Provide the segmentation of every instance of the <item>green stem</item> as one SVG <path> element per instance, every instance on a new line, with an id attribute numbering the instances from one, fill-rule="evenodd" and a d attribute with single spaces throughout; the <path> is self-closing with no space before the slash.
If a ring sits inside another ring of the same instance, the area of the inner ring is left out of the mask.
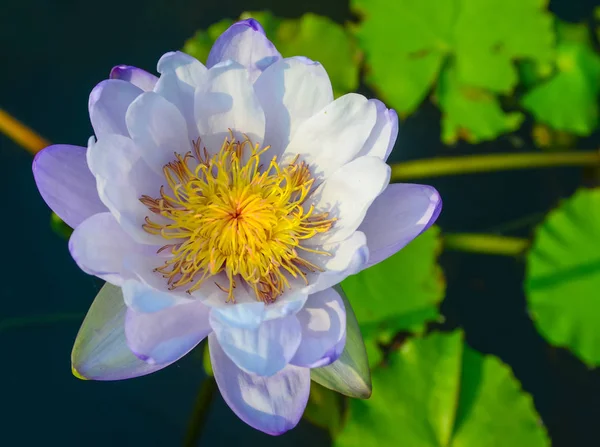
<path id="1" fill-rule="evenodd" d="M 194 406 L 183 445 L 185 447 L 196 447 L 201 437 L 204 426 L 210 409 L 210 405 L 217 387 L 215 379 L 209 376 L 202 381 Z"/>
<path id="2" fill-rule="evenodd" d="M 576 152 L 550 153 L 540 153 L 490 154 L 453 157 L 442 157 L 398 163 L 392 165 L 392 181 L 399 181 L 459 174 L 522 169 L 563 166 L 600 166 L 600 151 L 595 151 Z"/>
<path id="3" fill-rule="evenodd" d="M 520 256 L 529 247 L 530 243 L 529 239 L 488 234 L 458 233 L 449 233 L 443 235 L 444 248 L 448 250 L 476 253 L 495 255 L 512 256 Z"/>

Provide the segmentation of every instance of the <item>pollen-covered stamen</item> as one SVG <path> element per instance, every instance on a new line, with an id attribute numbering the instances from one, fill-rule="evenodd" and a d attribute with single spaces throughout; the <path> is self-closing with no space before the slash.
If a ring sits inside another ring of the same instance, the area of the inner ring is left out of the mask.
<path id="1" fill-rule="evenodd" d="M 314 187 L 314 180 L 306 163 L 298 161 L 298 157 L 283 167 L 274 155 L 265 170 L 260 159 L 270 148 L 252 144 L 248 137 L 243 141 L 235 141 L 231 134 L 216 154 L 210 158 L 205 148 L 201 154 L 199 141 L 194 143 L 194 153 L 175 154 L 175 159 L 163 168 L 165 178 L 170 188 L 169 194 L 163 186 L 159 198 L 144 196 L 139 200 L 152 212 L 167 218 L 169 223 L 158 223 L 147 217 L 143 228 L 150 233 L 160 235 L 169 242 L 158 251 L 169 251 L 171 255 L 164 265 L 155 269 L 166 278 L 171 289 L 185 286 L 190 293 L 196 290 L 210 277 L 225 271 L 229 285 L 216 284 L 228 294 L 228 301 L 233 301 L 237 277 L 247 283 L 260 301 L 273 302 L 289 285 L 289 277 L 306 279 L 307 272 L 319 271 L 318 267 L 301 256 L 302 251 L 328 255 L 328 253 L 303 246 L 302 242 L 330 229 L 336 219 L 330 219 L 327 213 L 316 213 L 312 206 L 305 210 L 304 203 Z"/>

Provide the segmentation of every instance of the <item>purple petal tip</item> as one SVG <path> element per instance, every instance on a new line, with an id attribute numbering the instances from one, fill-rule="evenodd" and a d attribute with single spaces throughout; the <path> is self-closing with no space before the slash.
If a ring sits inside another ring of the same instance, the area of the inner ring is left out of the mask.
<path id="1" fill-rule="evenodd" d="M 252 18 L 248 18 L 250 19 L 243 20 L 237 23 L 239 24 L 247 26 L 263 34 L 265 34 L 264 30 L 260 23 L 256 20 Z"/>

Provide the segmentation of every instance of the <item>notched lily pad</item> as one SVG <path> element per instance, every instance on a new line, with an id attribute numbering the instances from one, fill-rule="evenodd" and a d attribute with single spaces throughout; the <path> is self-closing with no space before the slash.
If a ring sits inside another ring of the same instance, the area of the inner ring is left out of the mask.
<path id="1" fill-rule="evenodd" d="M 527 256 L 527 263 L 525 289 L 530 313 L 540 333 L 553 345 L 568 348 L 583 361 L 590 366 L 600 366 L 600 332 L 597 325 L 600 320 L 600 298 L 598 292 L 600 288 L 600 200 L 600 189 L 586 190 L 582 189 L 551 212 L 536 232 L 531 249 Z"/>
<path id="2" fill-rule="evenodd" d="M 533 405 L 531 397 L 523 392 L 508 366 L 495 357 L 482 355 L 466 346 L 461 332 L 457 331 L 449 334 L 437 333 L 407 341 L 401 348 L 390 356 L 388 364 L 373 370 L 373 394 L 370 400 L 351 400 L 347 424 L 335 440 L 334 447 L 361 447 L 402 446 L 437 447 L 443 446 L 464 447 L 496 447 L 517 446 L 542 447 L 549 446 L 550 442 Z"/>

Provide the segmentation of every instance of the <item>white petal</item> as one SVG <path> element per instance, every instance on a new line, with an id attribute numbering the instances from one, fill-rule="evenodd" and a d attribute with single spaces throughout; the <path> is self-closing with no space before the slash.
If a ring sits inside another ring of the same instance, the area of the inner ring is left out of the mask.
<path id="1" fill-rule="evenodd" d="M 160 186 L 164 181 L 148 167 L 140 155 L 140 151 L 131 139 L 117 135 L 106 135 L 95 144 L 91 144 L 88 150 L 88 165 L 96 176 L 98 191 L 100 198 L 126 232 L 138 242 L 155 245 L 164 245 L 164 240 L 161 236 L 152 235 L 144 231 L 142 226 L 145 222 L 145 217 L 152 214 L 138 199 L 144 194 L 154 197 L 158 197 Z M 153 220 L 161 222 L 160 216 L 152 215 Z"/>
<path id="2" fill-rule="evenodd" d="M 217 312 L 213 309 L 210 316 L 210 324 L 222 348 L 236 365 L 245 371 L 265 376 L 273 375 L 284 368 L 294 355 L 301 341 L 301 330 L 300 325 L 296 317 L 292 316 L 266 321 L 256 328 L 244 328 L 234 327 Z"/>
<path id="3" fill-rule="evenodd" d="M 129 108 L 126 115 L 126 122 L 133 141 L 141 150 L 141 155 L 155 172 L 162 175 L 164 165 L 176 159 L 174 153 L 185 154 L 192 149 L 191 142 L 188 138 L 187 125 L 179 109 L 160 95 L 153 92 L 145 92 L 134 101 Z"/>
<path id="4" fill-rule="evenodd" d="M 297 317 L 302 327 L 302 341 L 291 363 L 300 366 L 311 367 L 319 367 L 327 365 L 336 360 L 344 349 L 341 341 L 345 340 L 346 326 L 346 315 L 343 301 L 338 292 L 332 288 L 310 295 L 302 310 L 298 312 Z"/>
<path id="5" fill-rule="evenodd" d="M 89 98 L 89 109 L 90 119 L 96 135 L 99 138 L 106 134 L 129 135 L 125 120 L 126 113 L 129 106 L 137 97 L 143 93 L 141 89 L 129 82 L 118 79 L 110 79 L 100 82 L 92 91 Z"/>
<path id="6" fill-rule="evenodd" d="M 265 116 L 248 76 L 246 69 L 239 64 L 230 61 L 216 65 L 209 70 L 206 82 L 196 90 L 195 101 L 195 114 L 202 145 L 206 147 L 211 154 L 219 150 L 225 138 L 229 136 L 229 130 L 233 131 L 235 138 L 242 141 L 246 134 L 254 144 L 258 143 L 262 145 L 264 140 L 265 124 Z"/>
<path id="7" fill-rule="evenodd" d="M 364 233 L 357 231 L 347 239 L 341 242 L 326 244 L 316 248 L 331 254 L 331 256 L 326 256 L 306 253 L 303 257 L 323 269 L 324 273 L 309 275 L 310 285 L 304 289 L 308 293 L 312 294 L 326 289 L 339 283 L 349 276 L 357 273 L 366 267 L 369 257 L 369 250 L 367 246 L 367 239 Z"/>
<path id="8" fill-rule="evenodd" d="M 128 345 L 134 354 L 143 360 L 151 364 L 160 364 L 171 363 L 185 355 L 209 334 L 211 330 L 208 321 L 209 309 L 196 300 L 189 303 L 170 307 L 151 313 L 139 313 L 129 308 L 126 315 L 125 330 Z"/>
<path id="9" fill-rule="evenodd" d="M 189 304 L 195 300 L 157 290 L 142 283 L 137 280 L 127 279 L 122 285 L 124 300 L 128 307 L 139 313 L 151 313 L 160 311 L 176 305 Z"/>
<path id="10" fill-rule="evenodd" d="M 442 200 L 436 189 L 430 186 L 414 184 L 390 184 L 386 190 L 373 203 L 359 229 L 366 234 L 371 255 L 368 264 L 373 265 L 385 259 L 398 251 L 433 224 L 441 212 Z"/>
<path id="11" fill-rule="evenodd" d="M 130 252 L 143 252 L 146 247 L 138 244 L 126 233 L 122 229 L 111 213 L 106 212 L 93 215 L 80 224 L 71 235 L 69 242 L 69 249 L 73 258 L 81 269 L 86 273 L 97 276 L 115 285 L 123 285 L 123 259 Z"/>
<path id="12" fill-rule="evenodd" d="M 380 101 L 376 99 L 369 100 L 377 106 L 377 121 L 368 139 L 357 156 L 374 156 L 378 157 L 384 161 L 388 158 L 394 146 L 398 133 L 398 117 L 396 112 L 392 109 L 387 109 L 385 105 Z"/>
<path id="13" fill-rule="evenodd" d="M 211 67 L 221 62 L 232 60 L 244 66 L 248 71 L 251 82 L 254 82 L 263 70 L 281 58 L 281 56 L 273 44 L 266 36 L 263 28 L 255 19 L 247 19 L 235 23 L 219 36 L 211 49 L 207 59 L 207 66 Z"/>
<path id="14" fill-rule="evenodd" d="M 302 57 L 294 57 L 281 60 L 268 67 L 255 82 L 254 87 L 266 116 L 265 143 L 273 147 L 269 152 L 270 156 L 281 154 L 295 134 L 301 124 L 333 101 L 333 92 L 327 73 L 321 64 Z"/>
<path id="15" fill-rule="evenodd" d="M 154 88 L 158 79 L 156 76 L 142 69 L 136 67 L 125 65 L 117 65 L 111 70 L 109 78 L 112 79 L 120 79 L 131 83 L 144 91 L 152 91 Z"/>
<path id="16" fill-rule="evenodd" d="M 229 358 L 222 349 L 215 335 L 211 334 L 208 339 L 212 366 L 217 384 L 224 399 L 237 416 L 250 426 L 271 435 L 279 435 L 295 427 L 303 415 L 308 399 L 310 388 L 310 369 L 289 365 L 273 376 L 267 377 L 247 373 L 239 369 Z"/>
<path id="17" fill-rule="evenodd" d="M 298 153 L 310 165 L 315 176 L 322 180 L 355 157 L 362 148 L 375 124 L 377 115 L 376 106 L 361 95 L 352 93 L 343 96 L 331 103 L 300 125 L 297 129 L 293 138 L 284 153 L 284 158 L 292 160 Z"/>
<path id="18" fill-rule="evenodd" d="M 391 168 L 377 157 L 367 156 L 358 158 L 341 167 L 329 177 L 325 181 L 305 203 L 305 209 L 313 204 L 318 212 L 328 212 L 329 216 L 337 219 L 329 232 L 317 234 L 305 243 L 310 246 L 319 245 L 343 240 L 350 236 L 359 226 L 363 220 L 369 207 L 373 202 L 384 190 L 389 183 Z"/>
<path id="19" fill-rule="evenodd" d="M 198 134 L 194 116 L 194 95 L 195 89 L 203 83 L 205 79 L 207 71 L 206 67 L 193 57 L 181 52 L 171 52 L 166 54 L 159 60 L 157 69 L 161 75 L 154 89 L 154 91 L 162 96 L 177 107 L 186 121 L 187 125 L 189 141 L 194 141 L 198 138 Z"/>

